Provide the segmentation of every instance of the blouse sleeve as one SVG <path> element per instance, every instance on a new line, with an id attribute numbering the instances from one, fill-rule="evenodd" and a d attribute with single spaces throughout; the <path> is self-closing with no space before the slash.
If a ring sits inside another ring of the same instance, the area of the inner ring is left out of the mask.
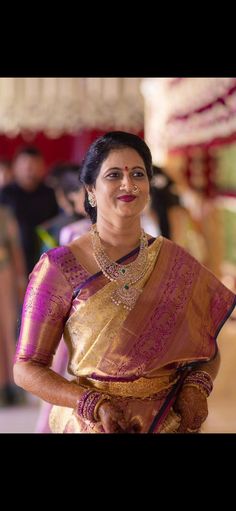
<path id="1" fill-rule="evenodd" d="M 31 360 L 49 366 L 52 364 L 52 360 L 63 333 L 65 323 L 67 319 L 71 306 L 73 293 L 73 289 L 61 270 L 50 257 L 49 253 L 44 253 L 31 274 L 24 301 L 19 339 L 14 362 Z"/>

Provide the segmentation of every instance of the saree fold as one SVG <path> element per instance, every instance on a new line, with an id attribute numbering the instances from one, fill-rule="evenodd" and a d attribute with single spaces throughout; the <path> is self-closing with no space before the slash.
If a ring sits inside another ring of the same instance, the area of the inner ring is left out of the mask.
<path id="1" fill-rule="evenodd" d="M 142 292 L 134 308 L 130 311 L 114 304 L 110 297 L 116 286 L 116 282 L 110 282 L 100 273 L 85 280 L 80 287 L 64 329 L 64 338 L 69 350 L 70 358 L 68 370 L 84 388 L 93 388 L 125 401 L 127 417 L 139 422 L 142 432 L 148 432 L 154 418 L 161 411 L 160 418 L 155 428 L 155 432 L 163 432 L 176 431 L 180 420 L 173 410 L 172 406 L 180 386 L 183 370 L 194 364 L 206 362 L 212 359 L 217 351 L 216 336 L 235 306 L 235 295 L 228 289 L 210 272 L 178 245 L 160 236 L 148 247 L 148 268 L 145 276 L 135 284 Z M 103 433 L 102 424 L 81 420 L 72 409 L 54 406 L 50 416 L 50 425 L 53 432 L 86 432 Z M 167 397 L 176 389 L 172 399 Z M 129 254 L 126 262 L 130 262 Z"/>

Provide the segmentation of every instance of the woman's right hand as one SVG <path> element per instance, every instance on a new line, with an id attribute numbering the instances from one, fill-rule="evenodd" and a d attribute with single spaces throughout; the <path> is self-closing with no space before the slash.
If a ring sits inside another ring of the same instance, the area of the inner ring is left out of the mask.
<path id="1" fill-rule="evenodd" d="M 182 389 L 180 393 L 174 406 L 175 411 L 181 415 L 181 422 L 178 431 L 180 433 L 184 433 L 197 432 L 200 428 L 202 423 L 206 420 L 208 413 L 207 399 L 202 393 L 199 389 L 191 386 L 185 385 Z"/>
<path id="2" fill-rule="evenodd" d="M 133 433 L 135 432 L 134 428 L 130 426 L 129 422 L 125 418 L 124 411 L 121 406 L 113 400 L 105 401 L 99 406 L 98 415 L 104 429 L 105 433 Z"/>

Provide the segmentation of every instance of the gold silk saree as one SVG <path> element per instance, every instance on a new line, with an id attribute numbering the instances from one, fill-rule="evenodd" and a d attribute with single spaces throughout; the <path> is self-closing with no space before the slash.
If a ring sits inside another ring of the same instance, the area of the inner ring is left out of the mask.
<path id="1" fill-rule="evenodd" d="M 156 240 L 150 242 L 148 250 L 148 268 L 146 274 L 136 285 L 142 292 L 133 309 L 129 311 L 113 303 L 111 295 L 116 286 L 116 282 L 110 282 L 100 273 L 88 277 L 77 288 L 63 333 L 70 355 L 68 370 L 80 386 L 105 393 L 125 403 L 126 418 L 140 424 L 141 432 L 177 432 L 180 420 L 173 410 L 173 405 L 186 375 L 197 364 L 210 361 L 217 352 L 216 338 L 221 328 L 235 306 L 235 295 L 227 288 L 210 272 L 179 246 L 160 235 Z M 101 423 L 82 420 L 72 408 L 53 406 L 49 421 L 52 432 L 59 433 L 104 433 Z M 133 253 L 121 259 L 130 262 L 134 257 Z"/>

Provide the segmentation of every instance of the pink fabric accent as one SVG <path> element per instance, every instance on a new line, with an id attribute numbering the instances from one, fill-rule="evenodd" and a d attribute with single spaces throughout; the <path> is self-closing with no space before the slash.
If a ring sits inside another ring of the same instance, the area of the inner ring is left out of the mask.
<path id="1" fill-rule="evenodd" d="M 80 266 L 71 251 L 65 246 L 50 250 L 42 256 L 31 274 L 24 302 L 21 329 L 15 359 L 15 361 L 32 359 L 33 360 L 46 365 L 50 365 L 55 352 L 62 336 L 65 323 L 70 312 L 75 288 L 83 282 L 88 275 L 86 271 Z"/>

